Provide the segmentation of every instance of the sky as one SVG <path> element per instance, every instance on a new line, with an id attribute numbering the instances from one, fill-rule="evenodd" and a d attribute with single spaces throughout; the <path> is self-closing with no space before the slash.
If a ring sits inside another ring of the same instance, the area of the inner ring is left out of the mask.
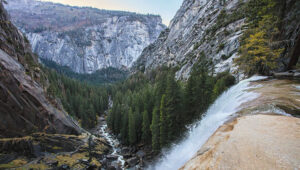
<path id="1" fill-rule="evenodd" d="M 183 1 L 184 0 L 41 0 L 43 1 L 47 1 L 56 2 L 73 6 L 84 6 L 93 7 L 101 9 L 116 10 L 135 12 L 145 14 L 157 14 L 161 16 L 163 20 L 163 23 L 168 26 L 170 21 L 175 15 L 177 11 L 180 7 Z"/>

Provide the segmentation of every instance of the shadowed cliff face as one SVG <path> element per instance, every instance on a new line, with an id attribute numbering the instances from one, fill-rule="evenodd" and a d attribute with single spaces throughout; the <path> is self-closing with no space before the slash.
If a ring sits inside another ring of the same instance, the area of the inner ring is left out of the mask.
<path id="1" fill-rule="evenodd" d="M 77 124 L 63 111 L 57 109 L 46 99 L 44 90 L 41 83 L 46 84 L 47 80 L 44 74 L 40 71 L 37 59 L 32 53 L 29 44 L 15 27 L 11 23 L 1 3 L 0 6 L 0 75 L 0 137 L 9 137 L 24 136 L 36 132 L 71 134 L 79 134 L 81 130 Z"/>

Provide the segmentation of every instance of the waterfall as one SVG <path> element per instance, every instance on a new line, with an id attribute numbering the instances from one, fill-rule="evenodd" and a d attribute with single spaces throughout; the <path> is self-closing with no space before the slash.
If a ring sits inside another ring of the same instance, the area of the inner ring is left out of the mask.
<path id="1" fill-rule="evenodd" d="M 235 116 L 235 113 L 239 110 L 239 106 L 243 103 L 258 98 L 259 94 L 253 92 L 247 91 L 250 89 L 255 87 L 250 86 L 250 82 L 257 80 L 265 79 L 267 77 L 258 76 L 254 76 L 254 77 L 244 80 L 232 87 L 221 95 L 209 108 L 200 121 L 193 126 L 188 133 L 187 137 L 177 144 L 174 144 L 169 151 L 166 151 L 160 161 L 153 165 L 147 169 L 164 170 L 173 170 L 178 169 L 184 165 L 187 161 L 191 159 L 214 132 L 229 119 Z"/>

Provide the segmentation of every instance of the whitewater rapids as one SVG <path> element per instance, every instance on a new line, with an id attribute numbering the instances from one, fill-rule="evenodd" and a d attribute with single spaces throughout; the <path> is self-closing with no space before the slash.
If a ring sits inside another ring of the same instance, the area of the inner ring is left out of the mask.
<path id="1" fill-rule="evenodd" d="M 153 165 L 147 168 L 149 169 L 162 170 L 173 170 L 178 169 L 194 156 L 201 147 L 218 128 L 222 125 L 228 120 L 236 115 L 240 108 L 241 104 L 256 99 L 260 95 L 257 93 L 249 91 L 249 89 L 257 87 L 258 86 L 251 86 L 249 82 L 264 79 L 267 77 L 259 76 L 255 76 L 248 79 L 243 80 L 222 94 L 209 108 L 200 121 L 196 123 L 192 127 L 188 133 L 187 137 L 178 144 L 174 144 L 170 150 L 164 153 L 160 161 Z"/>

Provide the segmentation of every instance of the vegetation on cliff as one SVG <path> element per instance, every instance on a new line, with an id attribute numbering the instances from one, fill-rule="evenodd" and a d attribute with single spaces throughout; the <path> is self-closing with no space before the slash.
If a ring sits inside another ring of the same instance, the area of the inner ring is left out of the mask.
<path id="1" fill-rule="evenodd" d="M 40 59 L 45 66 L 49 68 L 51 68 L 55 70 L 59 73 L 71 78 L 76 79 L 83 82 L 87 82 L 87 83 L 96 85 L 107 84 L 116 82 L 121 81 L 126 79 L 128 75 L 128 71 L 122 70 L 120 70 L 116 68 L 111 67 L 104 69 L 99 70 L 91 74 L 82 74 L 76 73 L 66 66 L 61 66 L 52 61 L 40 58 Z"/>
<path id="2" fill-rule="evenodd" d="M 273 0 L 251 0 L 246 3 L 246 10 L 247 26 L 246 24 L 247 29 L 244 33 L 241 41 L 241 45 L 239 50 L 240 58 L 234 60 L 247 75 L 252 75 L 256 73 L 267 75 L 273 70 L 278 69 L 278 59 L 281 55 L 284 50 L 282 47 L 274 45 L 274 42 L 277 41 L 280 33 L 280 26 L 282 18 L 282 12 L 281 12 L 285 2 L 281 1 Z"/>
<path id="3" fill-rule="evenodd" d="M 58 73 L 54 70 L 49 69 L 43 66 L 43 70 L 46 74 L 48 78 L 50 84 L 47 90 L 47 93 L 50 98 L 59 98 L 64 108 L 68 113 L 70 115 L 77 119 L 81 124 L 85 128 L 93 128 L 97 123 L 97 116 L 104 113 L 107 108 L 108 104 L 108 95 L 107 91 L 105 87 L 92 85 L 70 78 Z"/>
<path id="4" fill-rule="evenodd" d="M 129 145 L 136 145 L 141 143 L 151 145 L 153 150 L 158 151 L 163 147 L 167 147 L 184 133 L 187 125 L 191 124 L 194 120 L 200 118 L 208 107 L 222 92 L 235 83 L 235 78 L 226 72 L 213 76 L 212 66 L 212 62 L 203 56 L 202 60 L 197 63 L 194 67 L 191 75 L 187 83 L 183 83 L 175 79 L 175 69 L 164 67 L 154 70 L 146 74 L 138 72 L 125 81 L 112 86 L 113 99 L 114 103 L 108 115 L 108 125 L 114 134 L 118 135 L 123 143 Z"/>

